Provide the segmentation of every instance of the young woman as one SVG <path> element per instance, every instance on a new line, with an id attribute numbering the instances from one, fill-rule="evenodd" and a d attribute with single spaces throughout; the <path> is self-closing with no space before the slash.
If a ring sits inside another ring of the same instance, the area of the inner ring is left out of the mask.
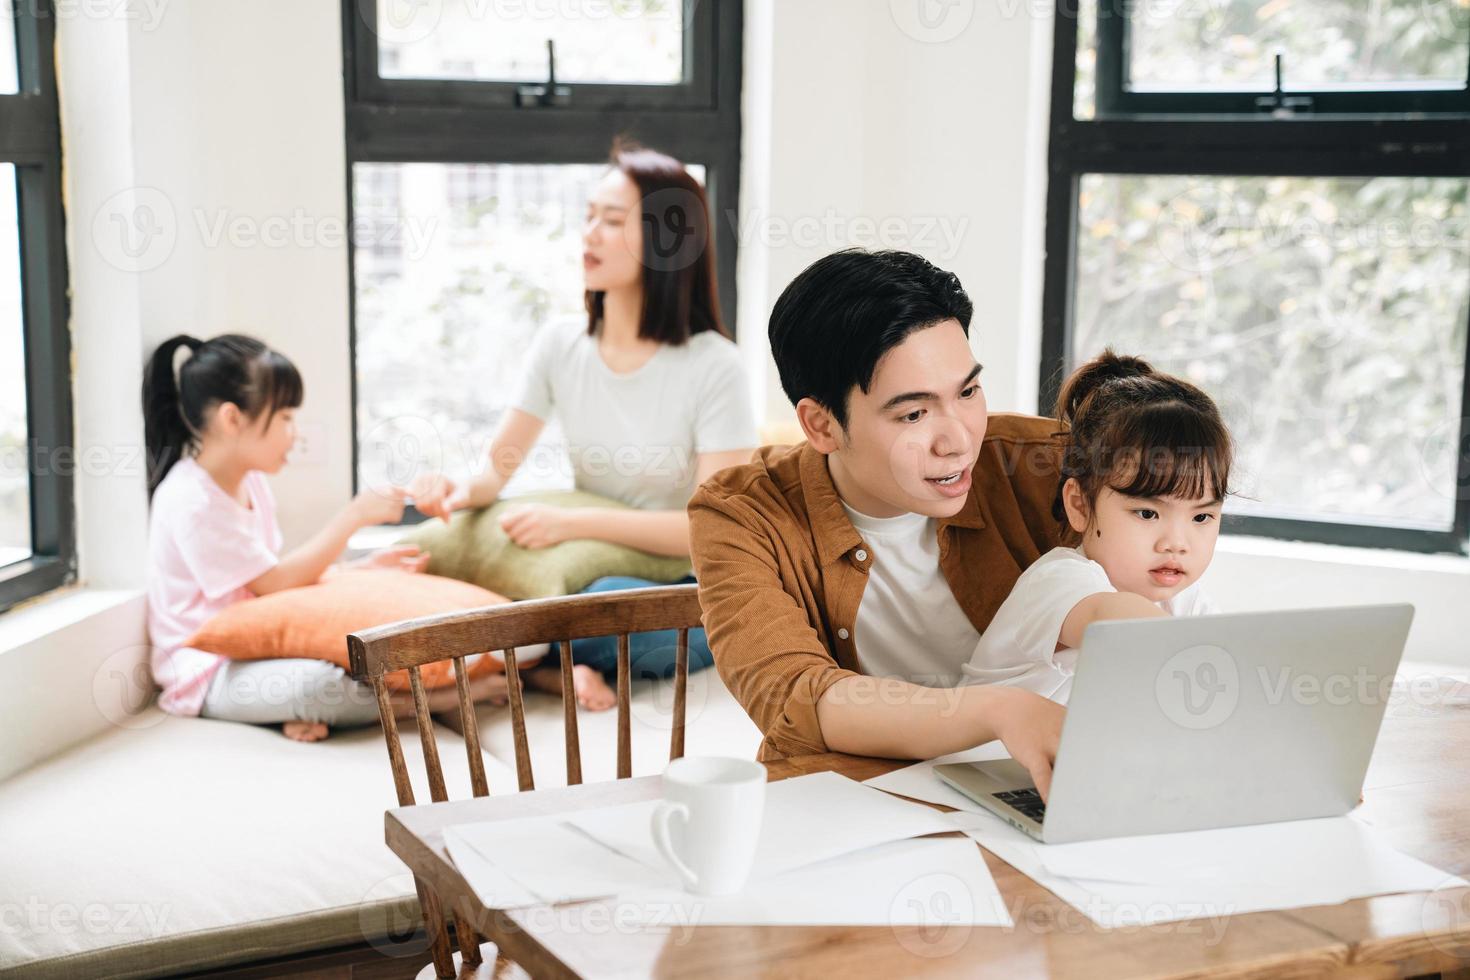
<path id="1" fill-rule="evenodd" d="M 544 548 L 569 539 L 601 539 L 668 556 L 689 555 L 687 503 L 695 488 L 719 470 L 745 462 L 758 443 L 755 418 L 739 353 L 721 324 L 714 271 L 712 229 L 705 192 L 677 159 L 622 141 L 614 146 L 609 171 L 591 191 L 582 234 L 586 317 L 547 328 L 532 350 L 519 388 L 489 450 L 488 467 L 462 482 L 437 473 L 421 476 L 410 489 L 417 507 L 425 515 L 447 519 L 455 509 L 484 507 L 494 502 L 554 413 L 565 430 L 577 487 L 630 504 L 634 509 L 567 509 L 530 505 L 512 510 L 501 521 L 510 538 L 525 548 Z M 616 700 L 604 677 L 616 673 L 616 645 L 611 637 L 573 642 L 574 682 L 579 702 L 592 709 L 609 708 Z M 635 676 L 667 676 L 673 671 L 674 647 L 672 632 L 634 635 L 629 652 Z M 712 661 L 703 630 L 689 632 L 689 670 L 707 667 Z M 547 657 L 529 679 L 547 687 L 558 684 L 555 657 Z M 635 579 L 613 578 L 595 581 L 586 591 L 595 592 L 652 585 Z"/>
<path id="2" fill-rule="evenodd" d="M 311 742 L 327 736 L 330 727 L 374 724 L 379 718 L 374 691 L 332 663 L 306 658 L 237 661 L 186 646 L 187 640 L 218 612 L 248 598 L 317 582 L 342 553 L 351 535 L 361 527 L 400 521 L 405 491 L 387 487 L 362 491 L 309 540 L 283 556 L 275 500 L 265 475 L 281 471 L 295 439 L 294 415 L 303 398 L 303 382 L 288 358 L 250 336 L 226 335 L 204 341 L 180 334 L 158 346 L 145 371 L 143 390 L 150 501 L 148 612 L 152 674 L 162 689 L 159 706 L 169 713 L 281 726 L 286 737 Z M 359 565 L 421 571 L 429 557 L 409 547 L 388 549 L 366 558 Z M 506 693 L 504 676 L 492 675 L 475 681 L 474 698 L 498 700 Z M 455 690 L 433 691 L 430 707 L 438 711 L 458 704 Z M 394 696 L 395 713 L 404 718 L 414 713 L 412 697 L 405 693 Z M 180 348 L 190 352 L 176 371 L 174 364 Z"/>

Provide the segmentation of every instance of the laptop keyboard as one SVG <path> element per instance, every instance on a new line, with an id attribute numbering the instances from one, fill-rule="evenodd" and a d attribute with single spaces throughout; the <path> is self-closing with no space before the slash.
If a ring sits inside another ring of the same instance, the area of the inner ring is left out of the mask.
<path id="1" fill-rule="evenodd" d="M 1022 789 L 993 793 L 994 797 L 1039 823 L 1043 821 L 1045 810 L 1045 805 L 1036 789 Z"/>

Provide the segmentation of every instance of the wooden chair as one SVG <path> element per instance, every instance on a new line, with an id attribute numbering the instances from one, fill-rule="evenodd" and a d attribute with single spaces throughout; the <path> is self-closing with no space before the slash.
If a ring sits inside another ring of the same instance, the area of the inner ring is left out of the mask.
<path id="1" fill-rule="evenodd" d="M 420 667 L 430 663 L 452 659 L 459 700 L 458 724 L 463 733 L 474 797 L 489 795 L 474 704 L 471 699 L 465 656 L 487 651 L 504 651 L 519 790 L 533 790 L 534 785 L 516 648 L 545 643 L 559 644 L 568 785 L 582 783 L 580 744 L 570 650 L 570 640 L 617 635 L 617 779 L 631 777 L 630 673 L 629 634 L 676 628 L 677 644 L 670 760 L 683 757 L 688 663 L 688 631 L 702 625 L 696 585 L 690 584 L 525 601 L 410 620 L 347 635 L 352 677 L 374 686 L 400 806 L 416 804 L 385 679 L 393 671 L 407 669 L 432 801 L 441 802 L 448 798 Z M 415 879 L 437 975 L 443 979 L 456 976 L 441 904 L 431 888 Z M 455 912 L 455 931 L 465 966 L 480 966 L 479 938 L 464 917 Z"/>

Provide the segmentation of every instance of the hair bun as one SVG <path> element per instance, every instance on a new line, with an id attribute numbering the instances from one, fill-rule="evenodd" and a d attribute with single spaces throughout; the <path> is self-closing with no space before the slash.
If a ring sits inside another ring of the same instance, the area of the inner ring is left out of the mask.
<path id="1" fill-rule="evenodd" d="M 1151 376 L 1157 373 L 1145 359 L 1130 355 L 1120 355 L 1107 348 L 1096 357 L 1077 368 L 1064 383 L 1058 397 L 1056 408 L 1056 416 L 1059 421 L 1069 424 L 1075 419 L 1083 403 L 1096 391 L 1112 382 L 1130 378 Z"/>

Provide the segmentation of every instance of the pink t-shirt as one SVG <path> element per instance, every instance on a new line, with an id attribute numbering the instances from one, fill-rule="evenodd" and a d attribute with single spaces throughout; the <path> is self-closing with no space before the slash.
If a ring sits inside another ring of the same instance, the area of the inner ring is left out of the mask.
<path id="1" fill-rule="evenodd" d="M 157 489 L 151 502 L 148 613 L 152 673 L 162 690 L 158 705 L 164 710 L 178 715 L 198 715 L 210 681 L 226 658 L 186 647 L 185 642 L 213 616 L 234 603 L 253 597 L 245 585 L 277 565 L 282 541 L 274 499 L 264 474 L 251 470 L 242 482 L 251 504 L 248 508 L 225 492 L 191 457 L 174 465 Z"/>

